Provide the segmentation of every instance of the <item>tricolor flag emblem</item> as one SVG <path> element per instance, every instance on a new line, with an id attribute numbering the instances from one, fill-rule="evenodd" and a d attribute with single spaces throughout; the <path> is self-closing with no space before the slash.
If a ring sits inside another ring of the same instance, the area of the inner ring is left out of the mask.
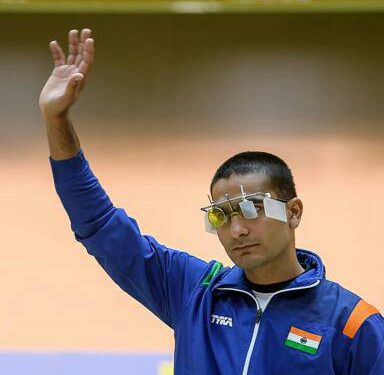
<path id="1" fill-rule="evenodd" d="M 316 335 L 312 333 L 302 330 L 292 326 L 288 335 L 285 342 L 285 345 L 311 354 L 316 354 L 319 345 L 322 338 L 322 336 Z"/>

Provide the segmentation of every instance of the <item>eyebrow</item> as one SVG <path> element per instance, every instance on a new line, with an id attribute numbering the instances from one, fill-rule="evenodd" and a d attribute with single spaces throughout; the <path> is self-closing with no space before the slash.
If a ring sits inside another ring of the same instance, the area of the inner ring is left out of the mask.
<path id="1" fill-rule="evenodd" d="M 239 209 L 239 203 L 241 202 L 241 198 L 239 198 L 237 202 L 232 202 L 231 201 L 229 205 L 228 200 L 224 199 L 216 202 L 215 205 L 215 206 L 220 208 L 224 210 L 224 211 L 228 210 L 230 213 L 230 207 L 232 207 L 234 211 L 240 210 Z M 260 199 L 256 199 L 256 197 L 252 199 L 247 198 L 247 200 L 253 201 L 252 202 L 256 205 L 263 205 L 263 201 Z"/>
<path id="2" fill-rule="evenodd" d="M 243 197 L 241 196 L 243 195 L 237 195 L 237 196 L 227 199 L 227 197 L 221 197 L 217 200 L 213 200 L 213 202 L 217 205 L 228 203 L 228 200 L 231 204 L 234 203 L 234 204 L 239 203 L 236 201 L 241 201 Z M 246 199 L 254 201 L 255 200 L 257 200 L 257 197 L 261 202 L 264 198 L 265 194 L 268 194 L 268 192 L 255 192 L 257 193 L 247 194 L 247 195 Z"/>

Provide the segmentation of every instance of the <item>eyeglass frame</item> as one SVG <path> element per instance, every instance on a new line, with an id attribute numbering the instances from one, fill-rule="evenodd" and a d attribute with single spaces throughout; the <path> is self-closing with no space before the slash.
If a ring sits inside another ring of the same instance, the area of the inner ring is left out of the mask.
<path id="1" fill-rule="evenodd" d="M 215 227 L 210 221 L 210 223 L 214 229 L 220 228 L 235 214 L 240 214 L 243 218 L 243 213 L 239 210 L 234 210 L 231 203 L 239 203 L 244 200 L 249 200 L 255 202 L 256 200 L 251 198 L 255 198 L 258 196 L 263 196 L 263 199 L 259 198 L 259 203 L 263 203 L 264 199 L 267 197 L 287 204 L 290 200 L 274 197 L 271 196 L 271 193 L 267 192 L 266 193 L 260 192 L 253 193 L 249 194 L 244 193 L 241 185 L 242 194 L 238 196 L 231 198 L 226 193 L 226 199 L 221 200 L 216 202 L 212 200 L 208 194 L 208 198 L 210 202 L 209 206 L 202 207 L 201 210 L 207 214 L 208 214 L 210 210 L 214 208 L 220 210 L 224 214 L 225 220 L 221 226 Z M 224 204 L 229 204 L 230 210 L 231 208 L 231 212 L 229 215 L 219 206 Z"/>

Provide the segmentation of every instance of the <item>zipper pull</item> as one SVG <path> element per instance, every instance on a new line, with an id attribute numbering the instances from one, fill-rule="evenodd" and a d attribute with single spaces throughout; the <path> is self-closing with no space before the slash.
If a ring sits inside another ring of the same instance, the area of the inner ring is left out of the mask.
<path id="1" fill-rule="evenodd" d="M 256 323 L 259 323 L 261 318 L 261 316 L 263 312 L 261 308 L 260 307 L 257 311 L 256 316 Z"/>

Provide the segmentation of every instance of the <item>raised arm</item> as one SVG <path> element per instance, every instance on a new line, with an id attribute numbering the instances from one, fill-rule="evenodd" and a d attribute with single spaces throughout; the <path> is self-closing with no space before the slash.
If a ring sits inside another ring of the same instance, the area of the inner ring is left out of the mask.
<path id="1" fill-rule="evenodd" d="M 124 210 L 114 206 L 91 169 L 80 148 L 79 142 L 69 117 L 69 110 L 78 98 L 88 76 L 93 60 L 94 49 L 90 30 L 83 29 L 79 38 L 77 30 L 69 31 L 69 54 L 67 59 L 57 41 L 49 43 L 55 66 L 41 93 L 40 100 L 40 107 L 46 123 L 51 155 L 50 159 L 56 190 L 68 214 L 76 239 L 80 241 L 119 286 L 153 312 L 173 328 L 183 316 L 184 307 L 193 289 L 200 286 L 200 281 L 209 270 L 210 265 L 183 252 L 165 247 L 149 236 L 142 235 L 136 221 L 127 215 Z"/>
<path id="2" fill-rule="evenodd" d="M 40 108 L 46 124 L 51 157 L 56 160 L 63 160 L 68 159 L 76 155 L 80 150 L 80 143 L 77 136 L 70 119 L 69 112 L 72 105 L 77 101 L 89 75 L 94 58 L 94 42 L 91 37 L 91 29 L 83 29 L 80 34 L 80 39 L 78 30 L 71 30 L 68 35 L 68 56 L 66 57 L 61 47 L 57 41 L 51 41 L 49 45 L 53 59 L 54 65 L 53 71 L 44 86 L 41 92 L 39 102 Z"/>

